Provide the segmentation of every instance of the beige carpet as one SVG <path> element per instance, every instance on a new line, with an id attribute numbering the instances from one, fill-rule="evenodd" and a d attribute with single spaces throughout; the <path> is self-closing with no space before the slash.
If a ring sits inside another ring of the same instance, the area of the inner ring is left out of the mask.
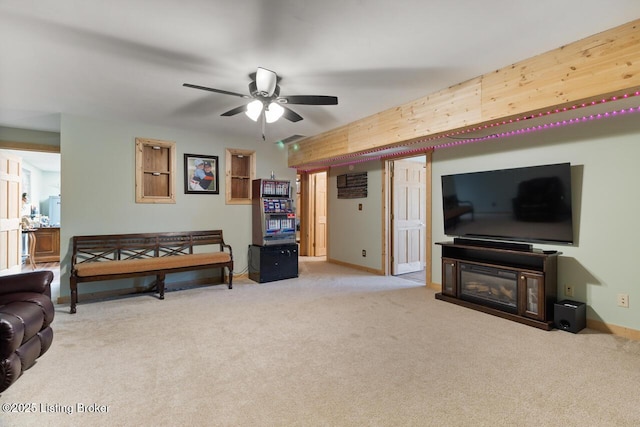
<path id="1" fill-rule="evenodd" d="M 434 299 L 434 292 L 414 282 L 392 277 L 382 277 L 321 262 L 302 260 L 300 266 L 300 278 L 263 284 L 238 279 L 232 291 L 221 285 L 169 292 L 164 301 L 145 295 L 95 302 L 80 302 L 77 315 L 68 315 L 68 305 L 57 307 L 53 348 L 0 398 L 1 404 L 32 403 L 33 413 L 1 413 L 1 426 L 516 426 L 640 426 L 640 343 L 588 330 L 575 334 L 557 330 L 546 332 Z M 88 411 L 107 408 L 106 414 Z"/>

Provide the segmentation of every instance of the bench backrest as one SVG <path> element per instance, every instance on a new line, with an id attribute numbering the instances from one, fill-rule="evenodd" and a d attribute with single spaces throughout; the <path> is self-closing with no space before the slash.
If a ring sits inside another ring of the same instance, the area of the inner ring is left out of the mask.
<path id="1" fill-rule="evenodd" d="M 192 254 L 195 246 L 219 244 L 221 252 L 224 247 L 230 248 L 223 240 L 222 230 L 212 230 L 208 231 L 200 231 L 151 233 L 81 236 L 73 236 L 73 243 L 72 266 L 84 262 L 94 262 L 131 259 L 139 259 L 188 254 Z"/>

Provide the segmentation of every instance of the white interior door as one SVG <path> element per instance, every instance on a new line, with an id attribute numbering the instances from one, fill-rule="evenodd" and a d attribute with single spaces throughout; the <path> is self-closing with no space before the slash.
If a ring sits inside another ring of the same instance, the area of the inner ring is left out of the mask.
<path id="1" fill-rule="evenodd" d="M 21 179 L 21 158 L 0 151 L 0 271 L 11 269 L 15 269 L 19 270 L 21 266 L 21 248 L 20 205 L 21 199 L 20 195 Z"/>
<path id="2" fill-rule="evenodd" d="M 392 262 L 392 274 L 395 275 L 424 270 L 425 264 L 426 196 L 426 169 L 424 161 L 396 160 L 392 165 Z"/>

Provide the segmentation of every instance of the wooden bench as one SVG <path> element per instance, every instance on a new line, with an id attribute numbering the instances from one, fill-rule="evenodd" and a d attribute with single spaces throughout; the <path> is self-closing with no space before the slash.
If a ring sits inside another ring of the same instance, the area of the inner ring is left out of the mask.
<path id="1" fill-rule="evenodd" d="M 224 267 L 228 269 L 228 288 L 232 290 L 233 266 L 232 248 L 224 242 L 222 230 L 204 231 L 130 234 L 81 236 L 74 236 L 71 263 L 70 285 L 71 301 L 70 312 L 75 313 L 78 300 L 77 284 L 83 282 L 101 281 L 144 276 L 157 276 L 152 288 L 157 288 L 160 299 L 164 299 L 165 281 L 165 274 L 208 268 L 220 268 L 222 281 L 224 284 Z M 219 251 L 214 248 L 204 248 L 213 245 L 219 245 Z M 196 246 L 201 246 L 201 250 L 194 252 Z"/>

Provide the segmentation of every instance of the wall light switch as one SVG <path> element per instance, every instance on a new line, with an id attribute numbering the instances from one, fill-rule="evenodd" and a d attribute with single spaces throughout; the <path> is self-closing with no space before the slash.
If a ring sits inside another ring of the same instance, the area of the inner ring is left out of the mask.
<path id="1" fill-rule="evenodd" d="M 363 207 L 361 202 L 359 205 L 358 203 L 358 210 L 361 211 L 362 211 Z"/>

